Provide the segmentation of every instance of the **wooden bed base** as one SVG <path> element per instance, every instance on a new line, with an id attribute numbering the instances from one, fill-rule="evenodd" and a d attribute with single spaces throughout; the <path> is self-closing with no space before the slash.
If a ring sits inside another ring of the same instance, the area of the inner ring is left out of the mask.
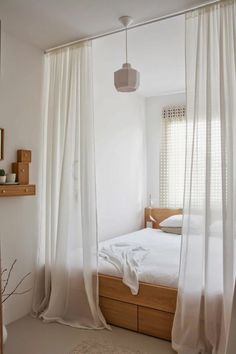
<path id="1" fill-rule="evenodd" d="M 139 284 L 139 291 L 138 295 L 132 295 L 130 289 L 124 285 L 121 278 L 102 274 L 99 274 L 99 297 L 101 309 L 108 323 L 142 333 L 163 339 L 170 340 L 177 298 L 177 288 L 168 287 L 141 282 Z M 158 227 L 160 222 L 170 216 L 183 213 L 181 209 L 163 209 L 155 208 L 151 210 L 151 215 L 156 221 L 154 228 Z M 150 218 L 150 209 L 145 208 L 145 224 Z"/>
<path id="2" fill-rule="evenodd" d="M 129 288 L 123 284 L 121 278 L 99 274 L 99 290 L 100 306 L 104 316 L 108 323 L 142 333 L 168 340 L 170 340 L 173 321 L 176 305 L 177 293 L 177 289 L 140 282 L 139 293 L 138 295 L 132 295 Z"/>

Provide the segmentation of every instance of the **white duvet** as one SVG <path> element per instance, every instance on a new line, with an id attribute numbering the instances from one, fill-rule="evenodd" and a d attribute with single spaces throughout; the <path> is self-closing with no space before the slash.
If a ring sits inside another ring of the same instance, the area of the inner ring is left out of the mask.
<path id="1" fill-rule="evenodd" d="M 157 230 L 148 228 L 128 234 L 105 241 L 99 243 L 99 273 L 114 276 L 118 276 L 122 278 L 124 283 L 129 286 L 133 294 L 137 294 L 139 281 L 173 287 L 177 287 L 178 279 L 180 255 L 181 239 L 181 235 L 170 234 Z"/>

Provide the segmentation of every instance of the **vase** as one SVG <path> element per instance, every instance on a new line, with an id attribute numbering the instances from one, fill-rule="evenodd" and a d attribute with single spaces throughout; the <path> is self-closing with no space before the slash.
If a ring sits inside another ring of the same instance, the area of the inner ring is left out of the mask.
<path id="1" fill-rule="evenodd" d="M 6 182 L 6 176 L 0 176 L 0 184 L 5 184 Z"/>
<path id="2" fill-rule="evenodd" d="M 3 324 L 3 344 L 6 342 L 7 338 L 7 330 L 5 326 Z"/>

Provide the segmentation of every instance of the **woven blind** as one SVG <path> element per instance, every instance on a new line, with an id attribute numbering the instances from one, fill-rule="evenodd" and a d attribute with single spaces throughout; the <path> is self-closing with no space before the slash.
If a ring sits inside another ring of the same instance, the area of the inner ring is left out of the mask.
<path id="1" fill-rule="evenodd" d="M 184 176 L 185 172 L 185 155 L 186 133 L 186 118 L 185 120 L 186 111 L 185 106 L 172 106 L 163 108 L 162 115 L 162 134 L 160 158 L 160 206 L 172 208 L 179 207 L 183 207 Z"/>
<path id="2" fill-rule="evenodd" d="M 173 106 L 163 108 L 162 117 L 162 134 L 160 158 L 160 206 L 170 208 L 183 207 L 184 180 L 185 176 L 186 129 L 188 128 L 188 134 L 193 134 L 193 128 L 189 122 L 187 127 L 185 106 Z M 216 208 L 221 202 L 221 195 L 222 175 L 219 173 L 221 164 L 221 146 L 220 119 L 212 120 L 210 127 L 207 124 L 207 120 L 203 120 L 198 122 L 197 127 L 194 131 L 194 137 L 195 143 L 194 145 L 195 153 L 198 158 L 194 160 L 191 186 L 192 200 L 192 205 L 195 206 L 201 205 L 205 198 L 204 180 L 202 177 L 206 172 L 206 143 L 211 148 L 211 158 L 210 162 L 211 166 L 210 185 L 211 201 Z M 191 152 L 192 146 L 187 148 Z M 191 177 L 187 176 L 188 180 Z"/>

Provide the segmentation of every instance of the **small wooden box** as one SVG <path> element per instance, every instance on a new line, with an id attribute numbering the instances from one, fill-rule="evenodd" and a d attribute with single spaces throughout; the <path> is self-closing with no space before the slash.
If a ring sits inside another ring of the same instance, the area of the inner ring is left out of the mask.
<path id="1" fill-rule="evenodd" d="M 19 162 L 30 163 L 31 161 L 31 150 L 17 150 L 17 161 Z"/>
<path id="2" fill-rule="evenodd" d="M 20 183 L 18 184 L 25 184 L 25 185 L 29 184 L 29 165 L 28 163 L 18 162 L 16 163 L 12 163 L 12 172 L 15 173 L 16 173 L 16 181 Z"/>

